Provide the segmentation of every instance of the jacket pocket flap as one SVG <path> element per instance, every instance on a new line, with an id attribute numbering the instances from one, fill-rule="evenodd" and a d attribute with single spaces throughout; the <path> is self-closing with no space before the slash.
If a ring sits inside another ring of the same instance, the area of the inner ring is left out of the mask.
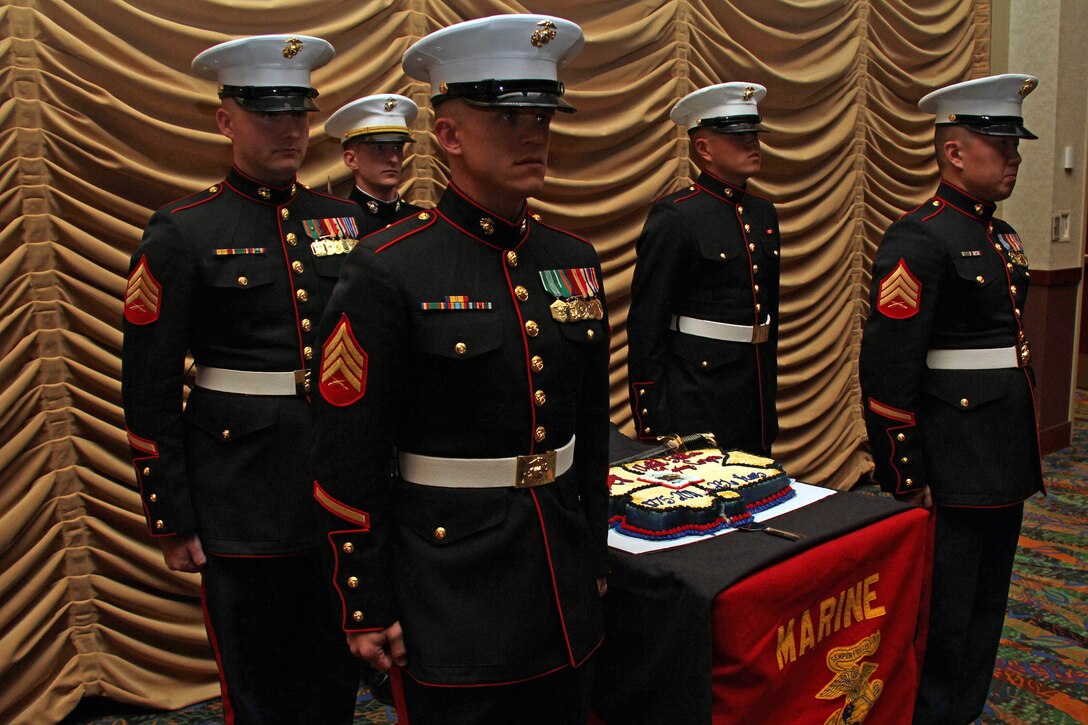
<path id="1" fill-rule="evenodd" d="M 926 375 L 925 393 L 947 404 L 963 410 L 970 410 L 1005 397 L 1008 391 L 1009 373 L 1018 371 L 1012 370 L 1001 369 L 997 370 L 929 370 Z"/>
<path id="2" fill-rule="evenodd" d="M 250 434 L 276 425 L 278 418 L 277 406 L 271 405 L 246 405 L 242 396 L 231 396 L 232 400 L 228 403 L 210 404 L 206 398 L 194 406 L 192 398 L 184 416 L 187 422 L 213 436 L 222 443 L 226 444 Z"/>
<path id="3" fill-rule="evenodd" d="M 737 361 L 745 352 L 745 343 L 728 342 L 689 334 L 676 334 L 674 338 L 673 349 L 676 355 L 695 365 L 705 369 L 713 369 Z"/>
<path id="4" fill-rule="evenodd" d="M 401 487 L 397 510 L 397 517 L 400 523 L 421 538 L 437 546 L 447 546 L 489 529 L 500 526 L 506 519 L 508 490 L 499 488 L 483 489 L 454 489 L 405 483 Z"/>
<path id="5" fill-rule="evenodd" d="M 419 316 L 424 319 L 418 319 L 414 335 L 418 348 L 428 353 L 454 359 L 468 359 L 499 348 L 502 342 L 499 320 L 490 318 L 486 312 L 452 312 L 440 311 Z M 481 315 L 480 319 L 464 319 L 471 315 Z"/>

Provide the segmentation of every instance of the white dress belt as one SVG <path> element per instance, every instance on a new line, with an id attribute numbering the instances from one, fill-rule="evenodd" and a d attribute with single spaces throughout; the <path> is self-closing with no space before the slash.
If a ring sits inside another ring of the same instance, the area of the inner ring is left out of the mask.
<path id="1" fill-rule="evenodd" d="M 926 361 L 928 368 L 934 369 L 978 370 L 987 369 L 1017 368 L 1019 359 L 1018 352 L 1016 347 L 965 349 L 934 349 L 928 351 Z"/>
<path id="2" fill-rule="evenodd" d="M 537 454 L 503 458 L 448 458 L 427 456 L 398 451 L 399 474 L 403 480 L 420 485 L 453 488 L 491 488 L 506 487 L 523 488 L 547 484 L 568 471 L 573 464 L 576 437 L 572 436 L 569 442 L 558 449 Z"/>
<path id="3" fill-rule="evenodd" d="M 265 372 L 232 370 L 201 365 L 197 366 L 195 383 L 198 387 L 223 392 L 250 395 L 279 396 L 294 396 L 309 392 L 309 371 L 303 370 L 280 372 Z"/>
<path id="4" fill-rule="evenodd" d="M 756 327 L 711 321 L 685 316 L 674 315 L 671 320 L 670 329 L 686 334 L 730 342 L 749 343 L 759 343 L 766 342 L 769 337 L 770 319 L 769 314 L 765 322 Z"/>

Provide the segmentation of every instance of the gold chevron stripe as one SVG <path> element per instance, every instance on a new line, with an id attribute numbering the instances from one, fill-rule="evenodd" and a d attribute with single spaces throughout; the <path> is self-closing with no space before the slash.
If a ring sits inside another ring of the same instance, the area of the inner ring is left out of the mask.
<path id="1" fill-rule="evenodd" d="M 912 424 L 916 422 L 913 414 L 881 403 L 870 397 L 869 402 L 869 406 L 872 411 L 887 418 L 901 422 Z"/>
<path id="2" fill-rule="evenodd" d="M 332 497 L 315 481 L 314 488 L 314 497 L 320 505 L 333 514 L 364 529 L 369 531 L 369 517 L 367 513 L 351 507 Z"/>
<path id="3" fill-rule="evenodd" d="M 130 432 L 127 432 L 128 441 L 131 447 L 141 452 L 150 455 L 159 456 L 157 444 L 152 441 L 146 440 L 139 437 Z"/>

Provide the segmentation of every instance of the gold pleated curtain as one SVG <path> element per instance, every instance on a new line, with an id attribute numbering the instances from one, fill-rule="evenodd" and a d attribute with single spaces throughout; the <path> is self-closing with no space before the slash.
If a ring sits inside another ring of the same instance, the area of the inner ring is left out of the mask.
<path id="1" fill-rule="evenodd" d="M 202 48 L 244 34 L 299 32 L 328 38 L 338 50 L 332 63 L 314 74 L 321 93 L 302 181 L 344 192 L 349 179 L 336 142 L 324 138 L 323 122 L 338 106 L 362 95 L 391 91 L 414 97 L 423 108 L 402 191 L 410 199 L 433 204 L 448 178 L 428 132 L 427 89 L 403 76 L 398 61 L 410 42 L 453 22 L 498 13 L 545 12 L 576 20 L 586 32 L 587 48 L 563 74 L 577 114 L 555 118 L 547 189 L 536 205 L 547 221 L 592 240 L 602 258 L 613 323 L 612 416 L 630 430 L 626 396 L 626 318 L 636 239 L 651 200 L 691 182 L 687 135 L 667 119 L 672 103 L 697 87 L 742 79 L 766 85 L 764 169 L 752 185 L 778 203 L 783 238 L 779 405 L 783 432 L 775 453 L 800 480 L 847 488 L 870 468 L 855 372 L 861 322 L 866 312 L 869 260 L 885 225 L 926 197 L 937 181 L 930 148 L 931 120 L 918 113 L 915 101 L 931 88 L 989 72 L 989 4 L 987 0 L 680 0 L 668 3 L 571 0 L 518 4 L 429 0 L 8 0 L 0 9 L 0 283 L 0 470 L 0 723 L 57 722 L 86 694 L 152 707 L 173 709 L 217 694 L 214 663 L 204 635 L 196 577 L 169 573 L 147 536 L 128 458 L 119 393 L 121 297 L 129 258 L 153 209 L 223 177 L 230 147 L 214 130 L 215 85 L 190 76 L 189 62 Z"/>

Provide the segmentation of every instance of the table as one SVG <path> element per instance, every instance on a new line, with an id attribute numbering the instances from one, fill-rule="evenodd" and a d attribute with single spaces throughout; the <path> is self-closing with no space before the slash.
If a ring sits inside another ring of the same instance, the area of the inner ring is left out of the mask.
<path id="1" fill-rule="evenodd" d="M 923 649 L 931 536 L 927 511 L 883 497 L 852 493 L 839 493 L 774 519 L 772 526 L 804 535 L 799 542 L 760 533 L 733 533 L 665 551 L 636 555 L 610 549 L 609 593 L 605 598 L 606 637 L 598 656 L 593 702 L 596 719 L 610 725 L 728 723 L 860 723 L 871 709 L 873 723 L 909 723 Z"/>

